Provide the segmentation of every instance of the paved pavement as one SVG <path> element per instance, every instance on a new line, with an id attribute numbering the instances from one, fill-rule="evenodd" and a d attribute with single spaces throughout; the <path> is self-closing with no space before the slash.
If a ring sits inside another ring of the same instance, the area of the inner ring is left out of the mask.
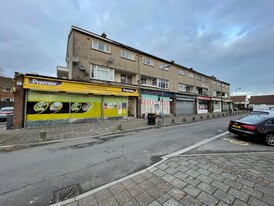
<path id="1" fill-rule="evenodd" d="M 104 120 L 103 122 L 89 123 L 83 123 L 54 126 L 47 127 L 43 127 L 16 129 L 10 129 L 8 130 L 3 127 L 4 122 L 0 125 L 0 151 L 12 151 L 23 147 L 40 144 L 44 144 L 56 142 L 68 141 L 73 139 L 82 138 L 88 138 L 129 131 L 146 129 L 153 128 L 158 125 L 148 125 L 148 120 L 129 117 L 129 118 L 122 120 Z M 189 122 L 198 121 L 215 118 L 226 116 L 229 115 L 226 113 L 209 113 L 211 114 L 196 115 L 192 115 L 169 117 L 165 117 L 164 120 L 163 126 L 166 126 L 174 124 L 180 124 Z M 40 135 L 42 131 L 46 131 L 46 138 L 42 139 Z M 242 114 L 241 111 L 234 114 Z M 156 122 L 158 122 L 159 118 L 156 118 Z M 119 123 L 121 126 L 119 129 Z"/>
<path id="2" fill-rule="evenodd" d="M 224 154 L 216 154 L 212 155 L 208 154 L 188 155 L 174 157 L 162 162 L 155 167 L 151 167 L 134 175 L 125 178 L 101 187 L 63 203 L 62 204 L 68 206 L 89 206 L 132 205 L 136 206 L 141 205 L 155 206 L 162 205 L 166 206 L 181 205 L 197 206 L 214 205 L 221 206 L 225 205 L 230 206 L 244 206 L 242 205 L 267 206 L 274 205 L 274 152 Z"/>

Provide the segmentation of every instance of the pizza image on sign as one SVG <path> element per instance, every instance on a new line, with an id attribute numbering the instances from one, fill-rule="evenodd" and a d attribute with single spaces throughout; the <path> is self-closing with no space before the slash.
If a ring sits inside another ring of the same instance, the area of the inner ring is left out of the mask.
<path id="1" fill-rule="evenodd" d="M 46 102 L 42 101 L 43 102 L 39 102 L 35 104 L 33 108 L 35 112 L 40 113 L 44 112 L 48 107 L 50 105 Z"/>
<path id="2" fill-rule="evenodd" d="M 73 112 L 77 112 L 81 109 L 82 105 L 81 103 L 77 102 L 76 102 L 72 104 L 71 107 L 71 111 Z"/>
<path id="3" fill-rule="evenodd" d="M 59 111 L 63 106 L 64 105 L 60 102 L 55 102 L 51 104 L 50 107 L 50 111 L 55 112 L 55 113 Z"/>
<path id="4" fill-rule="evenodd" d="M 82 109 L 85 113 L 86 112 L 92 108 L 92 104 L 90 103 L 85 103 L 82 105 Z"/>

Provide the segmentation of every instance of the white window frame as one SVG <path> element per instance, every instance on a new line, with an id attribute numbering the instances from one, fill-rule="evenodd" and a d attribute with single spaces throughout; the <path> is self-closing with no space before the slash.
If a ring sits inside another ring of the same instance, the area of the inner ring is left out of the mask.
<path id="1" fill-rule="evenodd" d="M 114 81 L 114 75 L 115 77 L 114 69 L 112 69 L 105 67 L 95 65 L 91 65 L 90 74 L 90 78 L 92 79 L 96 79 L 105 81 Z M 98 75 L 98 71 L 100 71 L 100 70 L 108 72 L 108 78 L 107 80 L 105 79 L 101 79 L 97 76 L 100 76 Z"/>
<path id="2" fill-rule="evenodd" d="M 178 70 L 178 74 L 184 76 L 185 75 L 184 70 L 180 69 Z"/>
<path id="3" fill-rule="evenodd" d="M 159 88 L 168 89 L 169 87 L 169 81 L 164 79 L 157 79 L 157 85 Z M 161 86 L 164 85 L 164 87 Z"/>
<path id="4" fill-rule="evenodd" d="M 121 57 L 134 61 L 135 61 L 135 57 L 134 53 L 130 52 L 126 50 L 121 50 Z"/>
<path id="5" fill-rule="evenodd" d="M 110 53 L 110 46 L 107 44 L 94 40 L 92 40 L 92 47 L 93 49 L 101 51 L 106 53 Z M 101 50 L 100 46 L 100 44 L 102 48 L 103 47 Z"/>
<path id="6" fill-rule="evenodd" d="M 212 96 L 215 97 L 217 96 L 217 91 L 213 90 L 212 92 Z"/>
<path id="7" fill-rule="evenodd" d="M 159 67 L 161 71 L 162 70 L 168 71 L 170 66 L 167 66 L 170 64 L 160 63 Z"/>
<path id="8" fill-rule="evenodd" d="M 189 79 L 190 78 L 194 78 L 194 74 L 190 72 L 188 74 Z"/>
<path id="9" fill-rule="evenodd" d="M 155 67 L 154 66 L 154 61 L 151 59 L 147 57 L 144 57 L 143 60 L 143 64 L 151 66 Z"/>
<path id="10" fill-rule="evenodd" d="M 179 89 L 178 87 L 179 92 L 186 92 L 186 85 L 181 83 L 179 83 Z"/>

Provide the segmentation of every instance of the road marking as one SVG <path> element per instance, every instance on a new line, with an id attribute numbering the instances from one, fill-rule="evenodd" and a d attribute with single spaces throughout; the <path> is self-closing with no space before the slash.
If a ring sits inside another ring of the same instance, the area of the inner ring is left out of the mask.
<path id="1" fill-rule="evenodd" d="M 233 144 L 241 145 L 246 146 L 251 144 L 249 142 L 241 141 L 236 141 L 238 140 L 224 138 L 224 140 L 228 141 Z"/>

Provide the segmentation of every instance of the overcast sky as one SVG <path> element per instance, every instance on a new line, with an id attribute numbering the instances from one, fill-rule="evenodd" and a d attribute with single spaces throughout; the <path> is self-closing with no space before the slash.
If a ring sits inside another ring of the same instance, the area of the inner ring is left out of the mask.
<path id="1" fill-rule="evenodd" d="M 172 60 L 181 65 L 192 68 L 207 75 L 214 75 L 219 79 L 231 84 L 231 95 L 235 94 L 237 88 L 237 94 L 251 95 L 274 94 L 274 0 L 130 0 L 46 0 L 42 1 L 32 0 L 0 0 L 1 4 L 0 21 L 0 67 L 4 70 L 5 76 L 13 77 L 15 72 L 28 73 L 32 72 L 49 76 L 56 76 L 56 65 L 66 66 L 65 57 L 67 38 L 71 24 L 98 34 L 106 31 L 108 38 L 170 61 Z"/>

